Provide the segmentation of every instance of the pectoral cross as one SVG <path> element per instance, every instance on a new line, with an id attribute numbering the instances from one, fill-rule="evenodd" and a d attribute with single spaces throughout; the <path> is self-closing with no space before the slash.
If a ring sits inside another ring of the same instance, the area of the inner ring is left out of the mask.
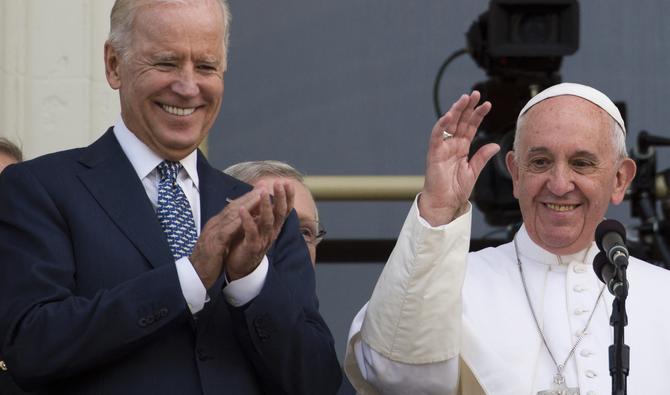
<path id="1" fill-rule="evenodd" d="M 579 388 L 575 387 L 570 388 L 566 385 L 564 377 L 558 372 L 554 377 L 554 383 L 551 390 L 547 390 L 539 391 L 536 395 L 580 395 Z"/>

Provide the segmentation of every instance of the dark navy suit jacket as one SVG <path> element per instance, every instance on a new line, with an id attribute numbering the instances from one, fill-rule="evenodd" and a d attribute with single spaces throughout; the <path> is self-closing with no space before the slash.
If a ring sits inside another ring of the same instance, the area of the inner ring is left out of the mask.
<path id="1" fill-rule="evenodd" d="M 81 394 L 335 394 L 342 378 L 331 335 L 318 311 L 313 270 L 293 212 L 267 255 L 270 265 L 261 294 L 240 309 L 228 305 L 221 295 L 222 280 L 209 293 L 211 300 L 195 317 L 190 312 L 182 295 L 174 261 L 152 206 L 141 183 L 110 129 L 91 146 L 49 155 L 10 167 L 0 176 L 0 330 L 1 352 L 13 377 L 24 387 L 48 393 Z M 202 224 L 226 206 L 226 198 L 234 199 L 251 189 L 248 185 L 215 170 L 198 154 Z"/>

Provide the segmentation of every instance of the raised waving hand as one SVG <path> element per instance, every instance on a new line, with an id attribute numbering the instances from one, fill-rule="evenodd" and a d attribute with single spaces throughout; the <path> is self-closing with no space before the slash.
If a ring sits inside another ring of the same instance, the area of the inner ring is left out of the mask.
<path id="1" fill-rule="evenodd" d="M 466 210 L 468 201 L 480 172 L 488 161 L 501 149 L 497 144 L 492 143 L 481 146 L 469 160 L 468 156 L 473 139 L 480 124 L 491 108 L 491 103 L 487 101 L 478 106 L 481 97 L 479 91 L 473 91 L 470 95 L 464 94 L 452 105 L 448 112 L 437 121 L 432 130 L 428 150 L 424 185 L 418 204 L 421 216 L 433 226 L 439 226 L 450 222 Z"/>

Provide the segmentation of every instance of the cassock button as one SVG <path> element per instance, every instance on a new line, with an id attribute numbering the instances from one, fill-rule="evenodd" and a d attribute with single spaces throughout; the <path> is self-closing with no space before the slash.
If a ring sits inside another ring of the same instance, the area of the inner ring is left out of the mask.
<path id="1" fill-rule="evenodd" d="M 587 271 L 586 267 L 585 266 L 580 264 L 581 265 L 576 265 L 573 267 L 573 271 L 576 273 L 583 273 Z"/>
<path id="2" fill-rule="evenodd" d="M 589 391 L 585 394 L 588 395 L 596 395 L 598 394 L 594 391 Z"/>
<path id="3" fill-rule="evenodd" d="M 580 285 L 575 285 L 573 288 L 574 291 L 580 293 L 585 291 L 587 289 Z"/>
<path id="4" fill-rule="evenodd" d="M 585 349 L 583 349 L 580 351 L 580 355 L 587 358 L 593 355 L 594 353 L 589 350 Z"/>
<path id="5" fill-rule="evenodd" d="M 592 370 L 587 370 L 585 373 L 586 377 L 591 378 L 595 378 L 597 375 L 597 373 Z"/>

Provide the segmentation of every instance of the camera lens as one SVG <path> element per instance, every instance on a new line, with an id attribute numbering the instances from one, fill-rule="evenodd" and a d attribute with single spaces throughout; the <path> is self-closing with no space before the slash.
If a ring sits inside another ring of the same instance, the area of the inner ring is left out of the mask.
<path id="1" fill-rule="evenodd" d="M 518 42 L 532 44 L 537 44 L 552 43 L 556 41 L 556 31 L 555 27 L 556 21 L 556 16 L 549 14 L 526 14 L 519 17 L 517 36 Z"/>

